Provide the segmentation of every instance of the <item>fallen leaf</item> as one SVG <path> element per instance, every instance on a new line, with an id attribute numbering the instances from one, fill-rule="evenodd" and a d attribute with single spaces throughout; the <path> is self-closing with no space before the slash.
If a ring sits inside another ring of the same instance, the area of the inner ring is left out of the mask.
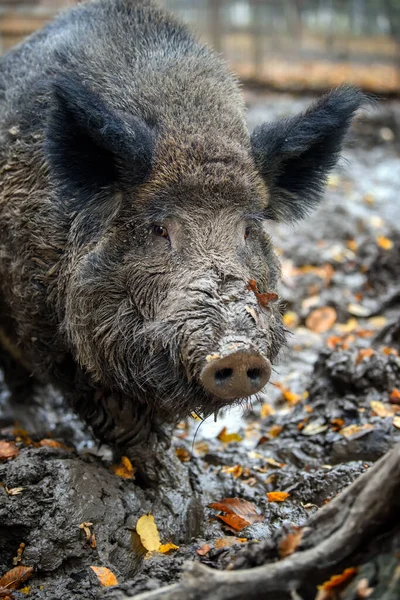
<path id="1" fill-rule="evenodd" d="M 277 461 L 273 458 L 267 457 L 269 458 L 265 458 L 265 462 L 267 462 L 267 464 L 273 467 L 280 468 L 284 467 L 285 465 L 285 463 L 281 463 Z"/>
<path id="2" fill-rule="evenodd" d="M 394 348 L 389 347 L 385 346 L 386 347 L 381 348 L 381 352 L 386 355 L 391 355 L 398 356 L 399 354 L 399 352 Z"/>
<path id="3" fill-rule="evenodd" d="M 13 558 L 13 565 L 16 566 L 22 561 L 22 557 L 25 547 L 25 543 L 21 542 L 17 551 L 17 555 L 14 557 Z"/>
<path id="4" fill-rule="evenodd" d="M 224 466 L 221 468 L 221 472 L 233 475 L 234 478 L 239 478 L 243 473 L 243 467 L 240 465 L 235 465 L 231 466 Z"/>
<path id="5" fill-rule="evenodd" d="M 298 527 L 294 527 L 293 532 L 289 533 L 286 537 L 281 540 L 278 547 L 278 551 L 281 558 L 284 558 L 294 553 L 301 541 L 305 531 L 304 528 Z"/>
<path id="6" fill-rule="evenodd" d="M 268 434 L 271 438 L 275 438 L 278 437 L 283 430 L 283 426 L 277 425 L 275 424 L 269 429 Z"/>
<path id="7" fill-rule="evenodd" d="M 256 280 L 250 279 L 248 285 L 248 290 L 253 291 L 256 297 L 258 302 L 262 307 L 266 308 L 270 302 L 275 302 L 278 298 L 278 294 L 269 292 L 264 293 L 260 293 L 258 290 Z"/>
<path id="8" fill-rule="evenodd" d="M 97 543 L 96 538 L 94 532 L 91 536 L 89 544 L 92 549 L 96 549 L 97 547 Z"/>
<path id="9" fill-rule="evenodd" d="M 334 575 L 327 581 L 318 587 L 319 590 L 329 591 L 337 588 L 350 581 L 356 574 L 358 570 L 354 566 L 346 569 L 339 575 Z"/>
<path id="10" fill-rule="evenodd" d="M 276 491 L 274 492 L 270 492 L 266 494 L 269 502 L 282 502 L 286 500 L 290 495 L 289 493 L 285 492 Z"/>
<path id="11" fill-rule="evenodd" d="M 390 402 L 394 404 L 400 404 L 400 389 L 396 388 L 394 388 L 391 393 L 389 399 Z"/>
<path id="12" fill-rule="evenodd" d="M 377 236 L 376 241 L 378 246 L 383 249 L 386 250 L 391 250 L 393 247 L 393 241 L 388 238 L 384 236 Z"/>
<path id="13" fill-rule="evenodd" d="M 215 548 L 219 549 L 224 548 L 231 547 L 236 543 L 243 543 L 247 542 L 247 538 L 238 538 L 233 536 L 229 536 L 231 537 L 220 538 L 215 541 Z"/>
<path id="14" fill-rule="evenodd" d="M 372 594 L 374 590 L 375 589 L 369 586 L 369 582 L 367 578 L 363 578 L 361 579 L 360 579 L 357 585 L 357 599 L 359 600 L 363 600 L 370 597 Z"/>
<path id="15" fill-rule="evenodd" d="M 79 526 L 80 529 L 84 531 L 85 535 L 86 541 L 89 541 L 91 537 L 92 534 L 90 528 L 94 524 L 91 522 L 82 522 Z"/>
<path id="16" fill-rule="evenodd" d="M 199 441 L 194 444 L 194 449 L 199 456 L 203 456 L 207 454 L 209 451 L 209 445 L 207 442 L 203 441 Z"/>
<path id="17" fill-rule="evenodd" d="M 355 424 L 349 425 L 339 431 L 340 434 L 344 436 L 348 439 L 356 439 L 365 435 L 371 432 L 375 427 L 371 424 L 367 423 L 362 426 L 356 425 Z"/>
<path id="18" fill-rule="evenodd" d="M 176 545 L 170 542 L 169 542 L 165 544 L 162 544 L 159 546 L 158 551 L 164 554 L 166 554 L 172 551 L 179 549 L 179 546 Z"/>
<path id="19" fill-rule="evenodd" d="M 181 448 L 176 448 L 175 451 L 176 455 L 181 462 L 189 462 L 191 458 L 190 454 L 187 449 L 180 447 Z"/>
<path id="20" fill-rule="evenodd" d="M 373 411 L 377 416 L 382 418 L 389 417 L 393 416 L 394 412 L 393 411 L 394 407 L 389 407 L 385 406 L 382 402 L 378 401 L 370 401 L 370 406 Z"/>
<path id="21" fill-rule="evenodd" d="M 337 313 L 333 307 L 326 306 L 321 308 L 316 309 L 309 314 L 306 320 L 306 324 L 307 328 L 316 333 L 323 333 L 331 329 L 336 321 L 337 317 Z"/>
<path id="22" fill-rule="evenodd" d="M 275 414 L 276 411 L 275 410 L 271 405 L 267 403 L 263 403 L 262 407 L 261 405 L 260 417 L 263 419 L 274 414 Z"/>
<path id="23" fill-rule="evenodd" d="M 5 490 L 7 494 L 11 496 L 15 496 L 21 494 L 24 489 L 23 487 L 9 488 L 5 487 Z"/>
<path id="24" fill-rule="evenodd" d="M 19 592 L 24 594 L 29 595 L 31 590 L 31 586 L 24 586 L 24 587 L 19 589 Z"/>
<path id="25" fill-rule="evenodd" d="M 352 239 L 350 241 L 349 239 L 346 243 L 347 248 L 354 252 L 357 252 L 358 246 L 358 244 L 356 240 Z"/>
<path id="26" fill-rule="evenodd" d="M 157 527 L 155 523 L 154 516 L 150 514 L 142 516 L 138 520 L 136 526 L 136 531 L 140 538 L 142 544 L 148 552 L 151 552 L 159 550 L 161 543 Z"/>
<path id="27" fill-rule="evenodd" d="M 14 458 L 19 454 L 19 450 L 15 443 L 13 442 L 8 442 L 4 440 L 0 440 L 0 460 L 6 460 Z"/>
<path id="28" fill-rule="evenodd" d="M 333 430 L 336 431 L 337 431 L 343 428 L 345 422 L 343 419 L 339 418 L 336 418 L 331 420 L 331 424 L 333 425 Z"/>
<path id="29" fill-rule="evenodd" d="M 41 447 L 62 448 L 60 449 L 72 450 L 72 448 L 70 448 L 61 443 L 55 440 L 47 438 L 44 438 L 37 443 Z"/>
<path id="30" fill-rule="evenodd" d="M 298 394 L 293 392 L 286 387 L 282 384 L 276 381 L 273 385 L 280 390 L 285 401 L 292 405 L 295 405 L 302 401 L 302 397 Z"/>
<path id="31" fill-rule="evenodd" d="M 15 590 L 19 588 L 23 582 L 25 582 L 33 573 L 33 567 L 22 566 L 18 566 L 13 568 L 4 574 L 0 579 L 0 587 L 6 588 L 10 590 Z"/>
<path id="32" fill-rule="evenodd" d="M 365 349 L 360 349 L 355 360 L 355 364 L 357 365 L 362 361 L 367 358 L 369 358 L 377 353 L 371 348 L 367 348 Z"/>
<path id="33" fill-rule="evenodd" d="M 204 545 L 197 549 L 196 548 L 196 553 L 201 556 L 205 556 L 212 548 L 210 545 L 206 544 L 204 544 Z"/>
<path id="34" fill-rule="evenodd" d="M 226 498 L 219 502 L 215 502 L 209 505 L 210 508 L 226 513 L 225 515 L 217 515 L 217 517 L 228 525 L 234 530 L 239 531 L 245 527 L 256 522 L 264 522 L 264 516 L 259 514 L 254 504 L 240 498 Z"/>
<path id="35" fill-rule="evenodd" d="M 224 443 L 238 442 L 242 441 L 242 437 L 237 433 L 227 433 L 226 427 L 224 427 L 218 435 L 217 438 Z"/>
<path id="36" fill-rule="evenodd" d="M 111 470 L 118 476 L 127 479 L 133 479 L 136 472 L 137 468 L 133 466 L 129 458 L 125 456 L 122 456 L 121 461 L 119 465 L 112 465 Z"/>
<path id="37" fill-rule="evenodd" d="M 109 587 L 113 586 L 118 585 L 118 581 L 112 571 L 106 567 L 91 566 L 90 568 L 93 570 L 97 577 L 99 582 L 102 587 Z"/>
<path id="38" fill-rule="evenodd" d="M 309 436 L 313 436 L 321 433 L 327 430 L 329 426 L 323 423 L 318 420 L 315 421 L 310 422 L 302 429 L 301 433 L 304 435 Z"/>
<path id="39" fill-rule="evenodd" d="M 400 416 L 397 416 L 393 418 L 393 425 L 398 429 L 400 429 Z"/>
<path id="40" fill-rule="evenodd" d="M 286 311 L 282 317 L 282 320 L 285 326 L 291 328 L 296 328 L 299 323 L 299 316 L 293 311 Z"/>
<path id="41" fill-rule="evenodd" d="M 351 303 L 347 305 L 347 308 L 348 312 L 353 315 L 357 317 L 367 317 L 369 316 L 371 311 L 367 308 L 359 304 Z"/>

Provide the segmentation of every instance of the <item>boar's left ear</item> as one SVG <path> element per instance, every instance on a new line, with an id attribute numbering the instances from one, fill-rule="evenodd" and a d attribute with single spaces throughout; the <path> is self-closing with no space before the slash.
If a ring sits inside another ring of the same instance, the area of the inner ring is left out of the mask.
<path id="1" fill-rule="evenodd" d="M 154 133 L 146 123 L 133 115 L 121 115 L 107 106 L 99 96 L 73 77 L 63 75 L 52 82 L 52 100 L 45 137 L 45 151 L 51 174 L 55 177 L 56 183 L 63 191 L 66 197 L 79 202 L 79 206 L 98 192 L 111 185 L 119 187 L 127 186 L 131 187 L 144 182 L 150 173 L 154 143 Z"/>
<path id="2" fill-rule="evenodd" d="M 328 173 L 335 165 L 339 157 L 345 135 L 355 112 L 367 98 L 356 88 L 344 86 L 332 91 L 324 96 L 304 113 L 289 119 L 270 124 L 264 124 L 255 129 L 251 138 L 253 155 L 258 169 L 264 179 L 269 191 L 270 197 L 265 218 L 282 221 L 294 221 L 303 217 L 321 200 Z"/>

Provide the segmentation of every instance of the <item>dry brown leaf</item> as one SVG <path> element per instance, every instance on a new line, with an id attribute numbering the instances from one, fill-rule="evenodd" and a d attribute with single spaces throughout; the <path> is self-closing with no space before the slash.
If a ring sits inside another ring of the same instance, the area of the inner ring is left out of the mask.
<path id="1" fill-rule="evenodd" d="M 292 532 L 280 541 L 278 549 L 280 557 L 284 558 L 294 553 L 300 543 L 305 532 L 305 529 L 300 527 L 294 527 Z"/>
<path id="2" fill-rule="evenodd" d="M 289 493 L 285 492 L 276 491 L 274 492 L 270 492 L 266 494 L 269 502 L 282 502 L 286 500 L 290 495 Z"/>
<path id="3" fill-rule="evenodd" d="M 236 531 L 239 531 L 245 527 L 256 522 L 264 522 L 264 516 L 259 514 L 254 504 L 240 498 L 226 498 L 219 502 L 215 502 L 209 505 L 210 508 L 226 513 L 225 515 L 217 515 L 217 517 Z"/>
<path id="4" fill-rule="evenodd" d="M 221 472 L 233 475 L 234 478 L 239 478 L 243 473 L 243 468 L 242 466 L 237 464 L 238 465 L 228 466 L 224 466 L 221 468 Z"/>
<path id="5" fill-rule="evenodd" d="M 149 514 L 143 516 L 138 519 L 136 526 L 136 531 L 140 538 L 142 544 L 148 552 L 158 551 L 161 545 L 159 534 L 153 515 Z"/>
<path id="6" fill-rule="evenodd" d="M 205 556 L 212 548 L 210 545 L 206 544 L 204 544 L 204 545 L 197 549 L 196 548 L 196 553 L 201 556 Z"/>
<path id="7" fill-rule="evenodd" d="M 4 574 L 0 579 L 0 587 L 6 588 L 9 590 L 15 590 L 19 588 L 23 582 L 25 582 L 33 573 L 33 567 L 23 566 L 18 566 L 13 568 Z"/>
<path id="8" fill-rule="evenodd" d="M 271 438 L 275 438 L 278 437 L 283 430 L 283 426 L 277 425 L 275 424 L 269 429 L 268 434 Z"/>
<path id="9" fill-rule="evenodd" d="M 370 406 L 372 410 L 377 416 L 382 418 L 394 416 L 394 407 L 386 406 L 383 403 L 379 401 L 370 401 Z"/>
<path id="10" fill-rule="evenodd" d="M 306 327 L 316 333 L 323 333 L 327 331 L 332 328 L 337 319 L 337 313 L 333 307 L 326 306 L 321 308 L 316 309 L 309 314 L 306 320 Z"/>
<path id="11" fill-rule="evenodd" d="M 190 454 L 187 449 L 180 447 L 181 448 L 176 448 L 175 451 L 176 455 L 181 462 L 189 462 L 191 458 Z"/>
<path id="12" fill-rule="evenodd" d="M 0 440 L 0 460 L 6 460 L 14 458 L 19 454 L 19 450 L 18 448 L 14 442 L 8 442 L 5 440 Z"/>
<path id="13" fill-rule="evenodd" d="M 91 568 L 96 575 L 101 586 L 104 587 L 109 587 L 113 586 L 118 585 L 118 581 L 112 571 L 106 567 L 91 566 Z"/>
<path id="14" fill-rule="evenodd" d="M 367 348 L 365 349 L 361 349 L 359 350 L 355 361 L 356 365 L 357 365 L 363 360 L 372 356 L 376 354 L 376 352 L 371 348 Z"/>
<path id="15" fill-rule="evenodd" d="M 356 439 L 365 435 L 371 432 L 375 427 L 371 424 L 367 423 L 361 426 L 354 424 L 349 425 L 340 430 L 339 433 L 349 439 Z"/>
<path id="16" fill-rule="evenodd" d="M 394 404 L 400 404 L 400 389 L 396 388 L 394 388 L 391 393 L 389 399 L 390 402 Z"/>
<path id="17" fill-rule="evenodd" d="M 59 448 L 72 451 L 72 449 L 57 441 L 49 438 L 44 438 L 38 442 L 39 447 L 44 447 Z"/>
<path id="18" fill-rule="evenodd" d="M 24 489 L 23 487 L 9 488 L 5 487 L 5 490 L 7 494 L 11 496 L 15 496 L 21 494 Z"/>
<path id="19" fill-rule="evenodd" d="M 269 292 L 265 293 L 261 293 L 258 291 L 257 284 L 255 280 L 251 279 L 248 283 L 248 290 L 253 291 L 256 297 L 258 302 L 262 307 L 266 308 L 270 302 L 275 302 L 278 298 L 278 294 Z"/>
<path id="20" fill-rule="evenodd" d="M 397 349 L 386 346 L 381 348 L 381 352 L 386 355 L 390 355 L 399 356 L 399 351 L 398 353 Z"/>
<path id="21" fill-rule="evenodd" d="M 237 538 L 239 537 L 229 536 L 231 537 L 220 538 L 215 541 L 215 548 L 219 549 L 224 548 L 231 547 L 236 543 L 243 543 L 247 542 L 247 538 Z"/>
<path id="22" fill-rule="evenodd" d="M 223 428 L 219 434 L 218 434 L 217 438 L 224 443 L 238 442 L 242 441 L 242 437 L 237 433 L 227 433 L 227 431 L 226 427 L 223 427 Z"/>
<path id="23" fill-rule="evenodd" d="M 166 554 L 172 551 L 179 549 L 179 546 L 176 545 L 170 542 L 169 542 L 165 544 L 162 544 L 159 546 L 158 551 L 164 554 Z"/>
<path id="24" fill-rule="evenodd" d="M 127 479 L 133 479 L 136 472 L 137 468 L 133 466 L 129 458 L 125 456 L 122 456 L 121 461 L 119 465 L 112 465 L 111 470 L 118 476 Z"/>

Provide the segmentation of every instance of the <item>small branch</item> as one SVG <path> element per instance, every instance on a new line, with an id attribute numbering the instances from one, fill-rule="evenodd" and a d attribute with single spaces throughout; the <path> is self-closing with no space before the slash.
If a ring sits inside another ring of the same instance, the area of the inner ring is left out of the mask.
<path id="1" fill-rule="evenodd" d="M 187 564 L 181 581 L 176 584 L 134 596 L 136 600 L 205 600 L 211 597 L 215 600 L 239 600 L 243 598 L 254 600 L 267 593 L 283 594 L 282 598 L 292 598 L 292 592 L 301 587 L 305 581 L 318 579 L 318 575 L 340 563 L 362 548 L 393 515 L 400 504 L 400 444 L 386 455 L 329 504 L 316 513 L 306 524 L 311 530 L 298 550 L 292 555 L 280 561 L 251 569 L 232 571 L 217 571 L 195 562 Z M 127 596 L 119 595 L 117 600 L 128 600 Z"/>

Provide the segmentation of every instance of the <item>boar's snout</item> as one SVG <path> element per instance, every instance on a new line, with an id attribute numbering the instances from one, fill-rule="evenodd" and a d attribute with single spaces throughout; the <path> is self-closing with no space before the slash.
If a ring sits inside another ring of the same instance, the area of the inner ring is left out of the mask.
<path id="1" fill-rule="evenodd" d="M 232 348 L 222 354 L 210 355 L 207 359 L 207 363 L 200 375 L 200 381 L 204 388 L 215 396 L 225 400 L 230 400 L 248 397 L 258 392 L 265 386 L 269 379 L 271 374 L 271 366 L 270 361 L 255 350 L 247 347 L 241 347 L 236 344 L 232 344 Z"/>

